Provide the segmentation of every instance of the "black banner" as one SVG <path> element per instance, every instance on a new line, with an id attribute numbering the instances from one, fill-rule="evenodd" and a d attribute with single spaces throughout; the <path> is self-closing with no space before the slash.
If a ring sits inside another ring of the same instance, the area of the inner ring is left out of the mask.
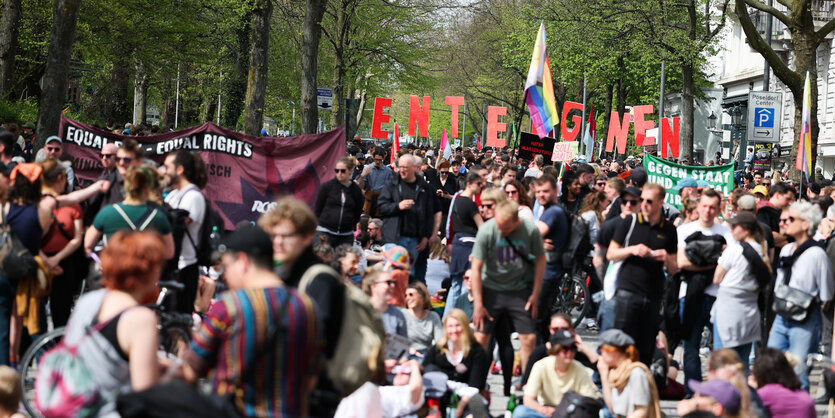
<path id="1" fill-rule="evenodd" d="M 540 139 L 538 135 L 522 132 L 519 138 L 519 158 L 525 159 L 530 161 L 537 155 L 543 155 L 546 165 L 552 164 L 552 155 L 555 143 L 555 138 L 547 137 Z"/>

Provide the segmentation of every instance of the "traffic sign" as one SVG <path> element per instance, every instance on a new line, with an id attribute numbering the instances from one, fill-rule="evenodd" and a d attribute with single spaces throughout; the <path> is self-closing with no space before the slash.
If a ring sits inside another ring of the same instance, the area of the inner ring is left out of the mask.
<path id="1" fill-rule="evenodd" d="M 747 126 L 747 140 L 753 142 L 779 142 L 779 138 L 782 115 L 782 104 L 783 94 L 780 92 L 749 92 Z"/>
<path id="2" fill-rule="evenodd" d="M 329 110 L 333 108 L 333 97 L 332 89 L 328 88 L 317 88 L 317 104 L 319 109 Z"/>

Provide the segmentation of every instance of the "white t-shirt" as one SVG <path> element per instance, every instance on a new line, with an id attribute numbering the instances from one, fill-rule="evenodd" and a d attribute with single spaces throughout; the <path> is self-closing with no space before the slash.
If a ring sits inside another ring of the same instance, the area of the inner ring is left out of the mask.
<path id="1" fill-rule="evenodd" d="M 743 247 L 736 241 L 731 241 L 728 246 L 718 260 L 718 265 L 727 271 L 720 286 L 723 287 L 731 287 L 756 292 L 758 289 L 758 283 L 756 278 L 751 275 L 751 270 L 750 265 L 743 255 Z M 748 243 L 761 258 L 762 256 L 762 247 L 758 244 L 749 242 Z"/>
<path id="2" fill-rule="evenodd" d="M 791 287 L 816 296 L 823 302 L 831 301 L 835 292 L 835 284 L 833 281 L 832 269 L 829 258 L 824 250 L 819 247 L 810 247 L 793 262 L 791 278 L 789 285 Z M 780 257 L 789 257 L 794 251 L 796 243 L 789 243 L 783 247 L 780 253 Z M 775 287 L 782 285 L 784 275 L 782 269 L 778 269 Z"/>
<path id="3" fill-rule="evenodd" d="M 733 242 L 734 240 L 729 228 L 726 225 L 714 222 L 712 226 L 707 228 L 700 225 L 699 221 L 695 221 L 677 227 L 678 247 L 681 248 L 686 246 L 685 239 L 694 233 L 700 231 L 705 235 L 722 235 L 728 243 Z M 711 283 L 705 290 L 705 294 L 716 297 L 719 286 Z M 679 298 L 684 298 L 686 294 L 687 284 L 683 281 L 680 290 Z"/>
<path id="4" fill-rule="evenodd" d="M 420 397 L 417 403 L 411 404 L 411 391 L 409 386 L 380 386 L 379 390 L 383 413 L 383 417 L 388 418 L 394 418 L 404 416 L 412 413 L 418 410 L 424 404 L 425 400 L 423 392 L 421 391 Z"/>
<path id="5" fill-rule="evenodd" d="M 341 400 L 333 418 L 383 418 L 383 409 L 381 397 L 381 393 L 376 385 L 367 381 L 362 386 L 352 393 Z"/>
<path id="6" fill-rule="evenodd" d="M 197 245 L 199 245 L 200 235 L 200 229 L 204 220 L 206 210 L 204 197 L 197 186 L 190 185 L 181 190 L 177 189 L 173 190 L 166 196 L 165 201 L 171 207 L 177 209 L 183 209 L 188 211 L 191 221 L 187 227 L 187 232 Z M 178 265 L 179 269 L 189 266 L 197 262 L 196 249 L 191 243 L 188 236 L 184 235 Z"/>

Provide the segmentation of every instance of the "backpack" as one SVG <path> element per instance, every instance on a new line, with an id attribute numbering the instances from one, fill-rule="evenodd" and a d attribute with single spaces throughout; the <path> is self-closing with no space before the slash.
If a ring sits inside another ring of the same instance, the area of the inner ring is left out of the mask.
<path id="1" fill-rule="evenodd" d="M 380 313 L 374 309 L 366 295 L 357 286 L 345 285 L 344 314 L 334 357 L 328 360 L 325 367 L 327 374 L 337 391 L 343 396 L 349 395 L 365 383 L 376 377 L 383 369 L 385 332 Z M 297 290 L 303 294 L 315 276 L 328 273 L 342 284 L 341 276 L 332 268 L 323 264 L 316 264 L 308 269 L 301 278 Z"/>
<path id="2" fill-rule="evenodd" d="M 593 248 L 590 237 L 588 222 L 580 216 L 565 211 L 568 220 L 569 228 L 566 242 L 563 248 L 561 257 L 561 263 L 564 270 L 571 271 L 577 265 L 581 265 L 583 261 L 588 255 Z"/>
<path id="3" fill-rule="evenodd" d="M 38 266 L 33 255 L 23 244 L 13 231 L 6 218 L 7 214 L 7 210 L 0 210 L 0 220 L 2 220 L 2 224 L 0 224 L 0 266 L 5 277 L 12 282 L 16 283 L 24 279 L 34 277 L 37 273 Z"/>
<path id="4" fill-rule="evenodd" d="M 201 266 L 210 266 L 214 264 L 212 258 L 214 249 L 212 244 L 211 235 L 216 226 L 219 233 L 223 233 L 225 223 L 220 214 L 212 207 L 210 203 L 199 189 L 193 189 L 202 195 L 205 206 L 204 218 L 196 236 L 192 236 L 188 231 L 186 221 L 189 215 L 188 211 L 184 209 L 169 209 L 169 217 L 172 227 L 172 234 L 175 244 L 175 257 L 171 259 L 178 261 L 184 237 L 188 239 L 196 251 L 197 264 Z"/>
<path id="5" fill-rule="evenodd" d="M 34 403 L 39 412 L 46 418 L 57 417 L 95 417 L 106 401 L 102 395 L 100 386 L 93 374 L 92 369 L 79 354 L 78 349 L 84 341 L 100 331 L 106 325 L 113 319 L 91 326 L 75 344 L 69 344 L 63 339 L 55 346 L 42 355 L 38 364 L 35 380 L 35 388 Z"/>

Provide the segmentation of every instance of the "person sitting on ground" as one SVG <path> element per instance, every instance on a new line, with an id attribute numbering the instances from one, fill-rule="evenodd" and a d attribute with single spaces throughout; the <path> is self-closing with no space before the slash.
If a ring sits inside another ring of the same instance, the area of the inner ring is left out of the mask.
<path id="1" fill-rule="evenodd" d="M 554 332 L 549 339 L 548 357 L 538 361 L 533 365 L 524 393 L 523 405 L 518 406 L 513 412 L 514 417 L 534 418 L 551 417 L 557 407 L 566 393 L 571 390 L 585 397 L 599 398 L 600 394 L 591 379 L 587 369 L 574 359 L 578 349 L 575 338 L 575 334 L 565 328 Z"/>
<path id="2" fill-rule="evenodd" d="M 26 418 L 23 414 L 18 412 L 23 395 L 23 391 L 20 376 L 17 371 L 8 366 L 2 365 L 0 368 L 0 418 Z"/>
<path id="3" fill-rule="evenodd" d="M 415 281 L 410 284 L 405 293 L 406 303 L 406 308 L 400 308 L 406 320 L 407 331 L 412 349 L 418 352 L 422 356 L 431 345 L 440 340 L 443 335 L 443 326 L 437 313 L 432 310 L 431 302 L 427 288 L 423 283 Z"/>
<path id="4" fill-rule="evenodd" d="M 633 339 L 621 330 L 612 328 L 600 334 L 600 355 L 597 366 L 600 376 L 605 403 L 611 413 L 618 416 L 653 418 L 661 417 L 659 397 L 654 380 L 648 368 L 641 362 Z"/>
<path id="5" fill-rule="evenodd" d="M 393 246 L 383 253 L 385 263 L 383 266 L 383 270 L 387 271 L 394 282 L 394 287 L 392 296 L 388 303 L 392 305 L 402 307 L 406 305 L 405 296 L 405 292 L 410 280 L 410 272 L 411 260 L 409 252 L 404 247 L 398 246 Z"/>
<path id="6" fill-rule="evenodd" d="M 594 369 L 598 360 L 598 354 L 594 349 L 585 344 L 579 334 L 575 333 L 570 316 L 563 312 L 557 312 L 551 315 L 549 325 L 549 335 L 553 335 L 557 332 L 565 330 L 571 332 L 574 337 L 577 350 L 573 358 L 586 368 Z M 530 376 L 530 372 L 536 362 L 540 361 L 548 356 L 548 351 L 551 347 L 551 342 L 547 340 L 544 344 L 536 346 L 531 355 L 522 380 L 522 386 L 526 384 Z"/>
<path id="7" fill-rule="evenodd" d="M 745 372 L 741 361 L 738 354 L 735 350 L 728 348 L 714 349 L 708 356 L 707 361 L 707 380 L 720 379 L 731 382 L 741 394 L 742 410 L 749 410 L 751 416 L 759 418 L 770 418 L 771 415 L 765 407 L 755 388 L 748 384 Z"/>
<path id="8" fill-rule="evenodd" d="M 367 382 L 348 396 L 341 400 L 334 416 L 339 417 L 398 417 L 409 416 L 417 411 L 425 403 L 424 386 L 419 364 L 416 360 L 412 359 L 393 367 L 393 378 L 392 385 L 378 386 L 371 382 Z"/>
<path id="9" fill-rule="evenodd" d="M 427 261 L 427 266 L 426 283 L 427 289 L 431 295 L 437 294 L 440 289 L 442 289 L 444 280 L 450 278 L 450 261 L 446 246 L 442 240 L 437 240 L 431 245 L 429 257 Z"/>
<path id="10" fill-rule="evenodd" d="M 359 285 L 361 277 L 359 275 L 359 262 L 362 254 L 360 249 L 349 244 L 340 244 L 334 251 L 334 259 L 331 263 L 332 267 L 342 275 L 342 277 L 346 284 L 354 284 Z"/>
<path id="11" fill-rule="evenodd" d="M 406 320 L 403 313 L 390 303 L 394 293 L 395 286 L 395 282 L 392 278 L 390 273 L 378 268 L 370 268 L 364 273 L 362 281 L 362 286 L 364 293 L 369 296 L 369 300 L 371 304 L 377 311 L 381 313 L 382 320 L 387 334 L 396 334 L 408 338 Z"/>
<path id="12" fill-rule="evenodd" d="M 473 310 L 473 304 L 472 285 L 470 279 L 471 270 L 469 269 L 465 271 L 463 278 L 463 282 L 467 292 L 466 294 L 456 300 L 455 304 L 453 307 L 461 310 L 465 312 L 467 316 L 470 321 L 472 320 Z"/>
<path id="13" fill-rule="evenodd" d="M 334 250 L 332 246 L 328 243 L 327 237 L 320 235 L 318 238 L 319 242 L 315 243 L 312 247 L 313 254 L 317 257 L 323 262 L 328 263 L 334 260 Z"/>
<path id="14" fill-rule="evenodd" d="M 749 384 L 757 388 L 757 392 L 765 406 L 773 418 L 792 418 L 815 417 L 816 413 L 814 402 L 808 393 L 801 388 L 801 382 L 795 373 L 784 353 L 777 349 L 768 347 L 761 350 L 754 361 L 749 379 Z"/>
<path id="15" fill-rule="evenodd" d="M 686 416 L 694 411 L 706 411 L 711 413 L 717 417 L 727 418 L 744 417 L 748 415 L 742 413 L 740 393 L 734 385 L 727 381 L 720 379 L 716 379 L 705 382 L 701 382 L 694 380 L 689 380 L 689 387 L 694 393 L 692 398 L 683 400 L 678 403 L 677 412 L 678 416 Z"/>

